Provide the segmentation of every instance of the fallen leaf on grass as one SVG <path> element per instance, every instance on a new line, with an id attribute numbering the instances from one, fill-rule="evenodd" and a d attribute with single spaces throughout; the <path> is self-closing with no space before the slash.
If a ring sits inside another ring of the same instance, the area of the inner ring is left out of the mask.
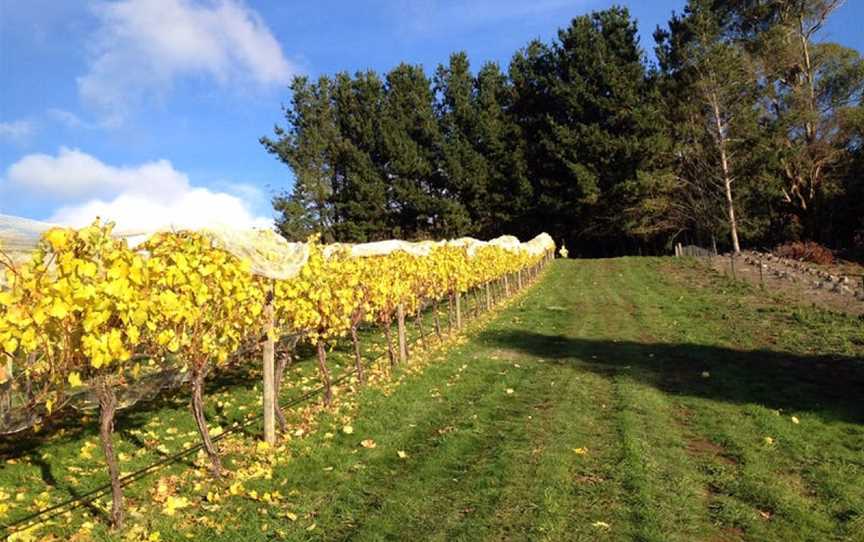
<path id="1" fill-rule="evenodd" d="M 400 459 L 406 459 L 408 456 L 409 455 L 405 452 L 401 450 L 399 450 L 398 452 L 397 450 L 397 454 Z"/>
<path id="2" fill-rule="evenodd" d="M 80 375 L 80 373 L 76 372 L 71 372 L 68 377 L 68 382 L 70 386 L 75 387 L 82 386 L 82 381 Z"/>
<path id="3" fill-rule="evenodd" d="M 166 500 L 163 509 L 163 513 L 169 516 L 173 516 L 177 510 L 188 507 L 190 503 L 186 497 L 169 496 Z"/>
<path id="4" fill-rule="evenodd" d="M 585 455 L 588 453 L 588 449 L 584 447 L 573 448 L 573 452 L 577 454 L 578 455 Z"/>
<path id="5" fill-rule="evenodd" d="M 506 391 L 507 394 L 509 395 L 514 393 L 514 390 L 511 388 L 507 388 Z"/>
<path id="6" fill-rule="evenodd" d="M 799 424 L 800 422 L 800 421 L 796 416 L 792 416 L 791 419 L 792 423 L 795 424 Z"/>
<path id="7" fill-rule="evenodd" d="M 596 528 L 609 529 L 611 528 L 610 524 L 607 523 L 602 521 L 597 521 L 592 524 L 592 526 Z"/>
<path id="8" fill-rule="evenodd" d="M 345 434 L 353 434 L 354 430 L 352 426 L 350 425 L 346 425 L 342 428 L 342 432 Z"/>
<path id="9" fill-rule="evenodd" d="M 376 444 L 374 440 L 370 439 L 366 439 L 362 441 L 361 441 L 360 445 L 365 448 L 370 449 L 375 448 Z"/>

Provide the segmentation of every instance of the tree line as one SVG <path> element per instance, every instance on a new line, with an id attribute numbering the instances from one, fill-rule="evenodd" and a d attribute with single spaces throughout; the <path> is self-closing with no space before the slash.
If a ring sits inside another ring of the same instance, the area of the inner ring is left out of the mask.
<path id="1" fill-rule="evenodd" d="M 822 39 L 821 29 L 843 0 L 688 0 L 683 10 L 654 32 L 654 62 L 639 43 L 636 22 L 623 6 L 575 17 L 550 43 L 534 40 L 514 54 L 506 71 L 491 61 L 474 71 L 465 52 L 456 52 L 429 77 L 422 66 L 401 63 L 383 76 L 373 71 L 294 79 L 282 126 L 260 143 L 294 171 L 293 187 L 273 197 L 279 231 L 293 241 L 318 231 L 326 241 L 363 241 L 513 234 L 528 238 L 543 230 L 581 255 L 663 252 L 680 240 L 737 250 L 741 246 L 770 246 L 790 240 L 814 240 L 842 250 L 864 250 L 864 64 L 859 51 Z"/>

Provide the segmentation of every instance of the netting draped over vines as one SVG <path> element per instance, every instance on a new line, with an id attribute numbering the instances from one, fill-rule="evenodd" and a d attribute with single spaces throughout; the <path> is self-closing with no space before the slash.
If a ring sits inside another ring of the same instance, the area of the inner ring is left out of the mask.
<path id="1" fill-rule="evenodd" d="M 0 436 L 33 429 L 70 408 L 98 408 L 100 441 L 111 481 L 111 522 L 122 526 L 124 515 L 120 462 L 112 444 L 116 412 L 164 389 L 189 383 L 191 410 L 214 476 L 222 472 L 219 450 L 211 437 L 205 414 L 205 383 L 208 377 L 232 363 L 255 358 L 249 354 L 262 351 L 264 442 L 274 445 L 279 382 L 285 369 L 276 368 L 275 351 L 280 337 L 291 337 L 289 349 L 301 338 L 315 347 L 325 406 L 330 406 L 334 394 L 326 352 L 338 338 L 351 334 L 358 383 L 364 380 L 357 330 L 362 322 L 378 325 L 384 332 L 391 369 L 409 357 L 405 331 L 406 317 L 413 316 L 421 331 L 423 307 L 446 299 L 449 319 L 455 306 L 456 329 L 461 328 L 461 294 L 483 288 L 490 309 L 493 289 L 510 296 L 512 277 L 518 289 L 551 258 L 556 245 L 546 233 L 524 244 L 509 235 L 487 242 L 467 238 L 413 243 L 397 240 L 355 245 L 341 244 L 323 246 L 314 236 L 305 243 L 288 243 L 273 231 L 214 228 L 196 231 L 164 229 L 152 232 L 119 232 L 97 219 L 88 227 L 73 229 L 0 215 Z M 392 339 L 391 326 L 397 324 L 398 356 Z M 434 312 L 437 334 L 440 330 L 437 307 Z"/>
<path id="2" fill-rule="evenodd" d="M 96 220 L 90 227 L 75 230 L 0 214 L 0 434 L 9 434 L 35 426 L 62 407 L 93 408 L 99 403 L 93 387 L 98 382 L 114 387 L 119 408 L 188 381 L 197 368 L 206 373 L 217 369 L 247 346 L 256 347 L 263 328 L 262 311 L 269 296 L 274 296 L 277 332 L 327 340 L 346 335 L 358 321 L 388 323 L 394 320 L 399 307 L 413 315 L 424 304 L 530 266 L 556 248 L 546 233 L 524 244 L 511 235 L 485 242 L 469 238 L 446 241 L 411 242 L 392 240 L 362 244 L 289 243 L 272 231 L 219 228 L 197 231 L 118 232 Z"/>

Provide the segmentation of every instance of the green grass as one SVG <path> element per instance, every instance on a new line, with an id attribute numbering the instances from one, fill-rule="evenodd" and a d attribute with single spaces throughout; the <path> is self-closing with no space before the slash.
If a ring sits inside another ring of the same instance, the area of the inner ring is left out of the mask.
<path id="1" fill-rule="evenodd" d="M 446 350 L 425 354 L 393 384 L 380 383 L 342 400 L 333 412 L 296 411 L 291 418 L 305 430 L 273 451 L 254 452 L 255 426 L 248 436 L 225 441 L 226 466 L 239 474 L 211 482 L 202 463 L 176 465 L 127 489 L 134 511 L 127 532 L 108 533 L 99 509 L 79 511 L 42 530 L 65 539 L 89 519 L 94 525 L 91 536 L 100 539 L 142 538 L 158 530 L 161 540 L 682 540 L 864 540 L 864 323 L 853 318 L 794 306 L 713 275 L 688 260 L 635 258 L 610 260 L 557 261 L 532 291 Z M 23 488 L 30 499 L 47 487 L 55 500 L 104 479 L 97 448 L 89 461 L 78 453 L 85 442 L 97 442 L 93 423 L 16 445 L 18 458 L 0 470 L 0 488 L 10 493 Z M 156 441 L 174 450 L 195 439 L 184 393 L 166 397 L 124 416 L 119 425 L 119 449 L 131 457 L 122 467 L 128 470 L 153 459 Z M 258 408 L 254 373 L 214 384 L 210 415 L 223 426 Z M 153 500 L 159 476 L 176 494 L 188 497 L 191 506 L 167 517 Z M 313 384 L 308 363 L 297 366 L 286 398 Z M 376 442 L 373 449 L 359 445 L 368 438 Z M 346 363 L 348 358 L 337 352 L 335 364 Z M 67 477 L 87 478 L 74 486 Z"/>

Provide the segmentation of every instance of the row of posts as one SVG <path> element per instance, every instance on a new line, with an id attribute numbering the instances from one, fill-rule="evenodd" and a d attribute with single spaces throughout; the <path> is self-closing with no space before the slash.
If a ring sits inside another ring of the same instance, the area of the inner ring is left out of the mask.
<path id="1" fill-rule="evenodd" d="M 264 441 L 272 446 L 276 444 L 276 405 L 278 398 L 276 397 L 275 352 L 276 341 L 275 324 L 274 290 L 272 286 L 267 295 L 264 311 L 265 323 L 265 336 L 263 346 L 263 407 Z M 399 358 L 404 362 L 408 356 L 408 347 L 405 330 L 405 313 L 404 308 L 401 303 L 397 309 L 398 338 Z M 518 290 L 522 290 L 524 280 L 533 280 L 539 272 L 555 255 L 549 253 L 541 262 L 530 268 L 519 270 L 514 274 Z M 455 300 L 455 323 L 457 330 L 461 330 L 463 326 L 462 319 L 462 293 L 457 291 L 454 296 Z M 493 303 L 491 282 L 486 282 L 485 287 L 486 309 L 491 310 Z M 505 296 L 510 297 L 510 275 L 505 275 L 500 279 Z"/>

